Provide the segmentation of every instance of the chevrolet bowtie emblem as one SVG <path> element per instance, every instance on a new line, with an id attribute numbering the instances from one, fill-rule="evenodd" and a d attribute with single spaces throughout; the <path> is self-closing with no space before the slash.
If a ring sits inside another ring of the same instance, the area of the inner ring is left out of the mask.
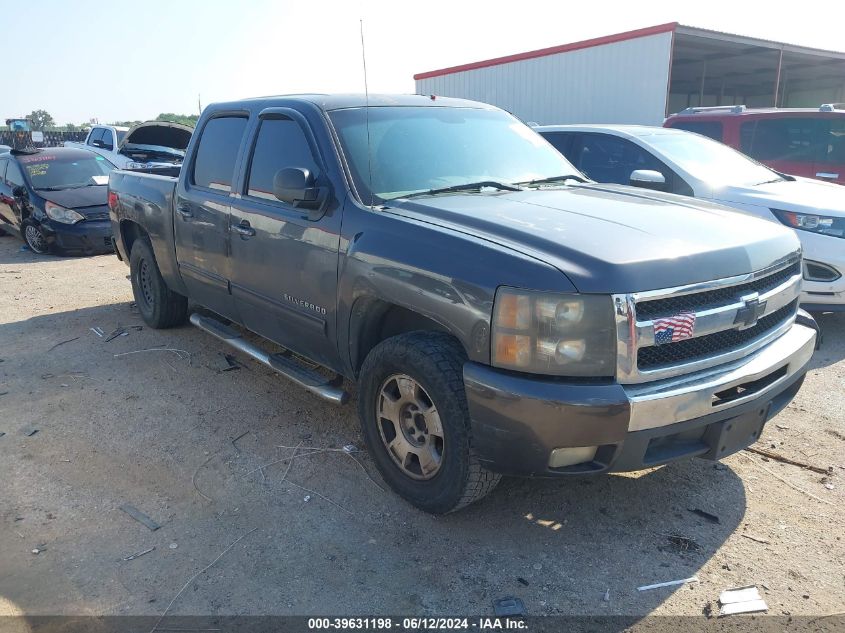
<path id="1" fill-rule="evenodd" d="M 741 326 L 737 329 L 746 329 L 752 327 L 757 324 L 759 318 L 764 314 L 767 303 L 766 301 L 760 301 L 756 294 L 748 297 L 743 297 L 744 305 L 737 312 L 733 324 Z"/>

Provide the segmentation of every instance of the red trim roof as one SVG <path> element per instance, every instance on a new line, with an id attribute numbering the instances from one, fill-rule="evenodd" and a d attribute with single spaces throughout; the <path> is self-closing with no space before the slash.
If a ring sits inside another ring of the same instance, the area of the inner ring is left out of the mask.
<path id="1" fill-rule="evenodd" d="M 664 24 L 597 38 L 496 58 L 431 71 L 415 74 L 413 79 L 418 80 L 514 62 L 557 54 L 654 35 L 674 31 L 680 25 L 676 22 Z"/>

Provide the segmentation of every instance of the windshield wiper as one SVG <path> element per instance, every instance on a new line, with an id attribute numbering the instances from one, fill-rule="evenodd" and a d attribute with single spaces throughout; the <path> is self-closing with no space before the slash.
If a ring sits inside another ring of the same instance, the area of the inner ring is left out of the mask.
<path id="1" fill-rule="evenodd" d="M 469 183 L 447 187 L 415 192 L 399 197 L 404 199 L 421 196 L 434 195 L 443 193 L 447 193 L 469 191 L 479 191 L 483 188 L 494 188 L 505 191 L 520 191 L 519 187 L 495 181 L 481 181 L 477 182 Z"/>
<path id="2" fill-rule="evenodd" d="M 515 183 L 516 184 L 528 186 L 553 183 L 558 182 L 563 182 L 570 179 L 582 183 L 587 183 L 588 180 L 580 176 L 572 174 L 566 174 L 568 175 L 563 175 Z"/>

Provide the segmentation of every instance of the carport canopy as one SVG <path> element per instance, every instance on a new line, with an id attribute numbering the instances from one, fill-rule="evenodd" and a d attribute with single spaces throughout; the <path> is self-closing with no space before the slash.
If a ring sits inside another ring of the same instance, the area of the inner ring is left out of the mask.
<path id="1" fill-rule="evenodd" d="M 742 104 L 753 107 L 818 107 L 824 103 L 840 103 L 845 101 L 845 53 L 816 49 L 677 25 L 673 37 L 667 114 L 679 111 L 691 106 L 710 106 Z"/>

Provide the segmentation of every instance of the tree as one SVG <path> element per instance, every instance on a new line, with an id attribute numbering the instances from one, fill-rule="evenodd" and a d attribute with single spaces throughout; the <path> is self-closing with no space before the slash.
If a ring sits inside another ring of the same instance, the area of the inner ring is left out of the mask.
<path id="1" fill-rule="evenodd" d="M 195 127 L 199 115 L 181 115 L 173 113 L 161 113 L 156 118 L 157 121 L 169 121 L 179 123 L 191 127 Z"/>
<path id="2" fill-rule="evenodd" d="M 33 129 L 37 131 L 41 131 L 55 126 L 55 122 L 52 116 L 46 111 L 41 109 L 39 110 L 34 110 L 28 117 L 32 122 Z"/>

